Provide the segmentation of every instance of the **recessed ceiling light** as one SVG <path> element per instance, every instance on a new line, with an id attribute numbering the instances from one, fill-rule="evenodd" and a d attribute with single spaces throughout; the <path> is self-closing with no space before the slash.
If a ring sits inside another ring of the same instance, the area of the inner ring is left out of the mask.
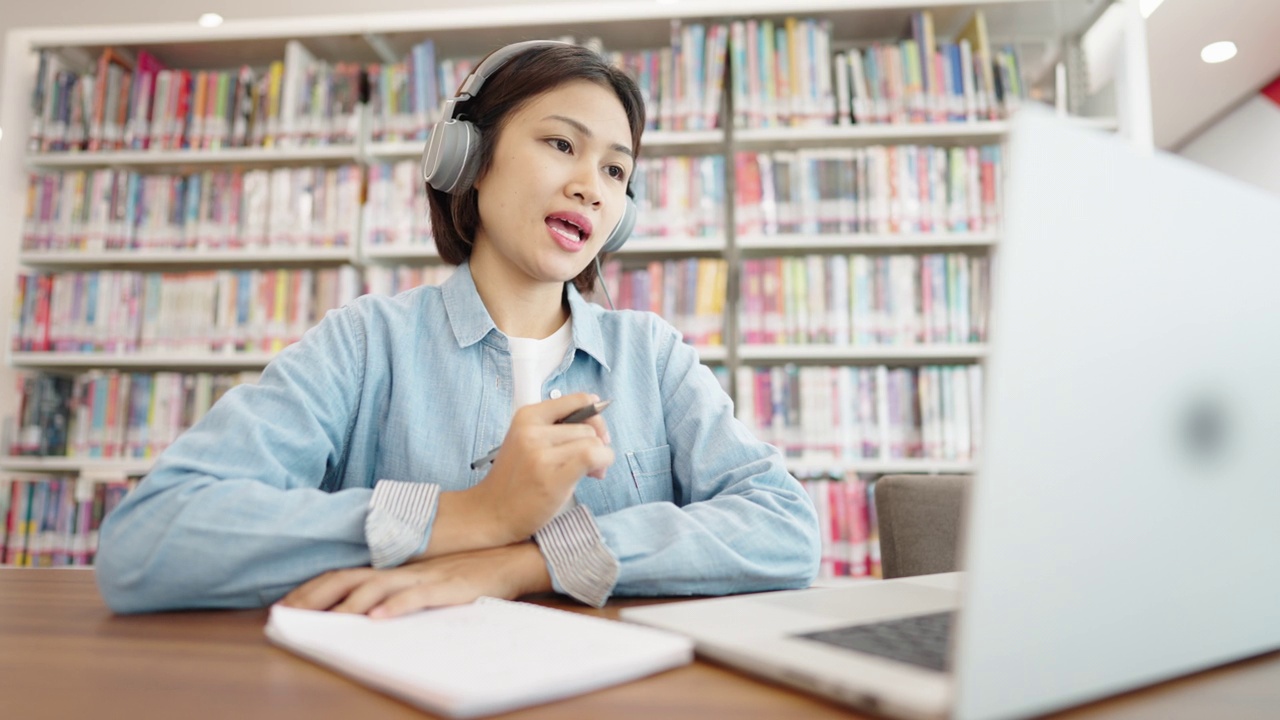
<path id="1" fill-rule="evenodd" d="M 1147 18 L 1162 4 L 1164 0 L 1139 0 L 1139 10 L 1143 18 Z"/>
<path id="2" fill-rule="evenodd" d="M 1238 51 L 1236 45 L 1230 41 L 1218 41 L 1210 44 L 1204 47 L 1201 52 L 1201 57 L 1204 62 L 1212 64 L 1219 63 L 1229 60 L 1236 56 Z"/>
<path id="3" fill-rule="evenodd" d="M 201 27 L 210 28 L 220 26 L 223 22 L 223 17 L 216 13 L 204 13 L 198 18 L 198 23 Z"/>

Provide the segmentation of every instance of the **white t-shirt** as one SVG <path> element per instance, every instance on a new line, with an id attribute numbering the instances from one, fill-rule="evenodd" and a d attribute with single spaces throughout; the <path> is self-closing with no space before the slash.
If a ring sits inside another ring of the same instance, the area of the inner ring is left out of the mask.
<path id="1" fill-rule="evenodd" d="M 544 339 L 507 337 L 512 358 L 513 384 L 513 396 L 512 407 L 513 413 L 521 407 L 542 401 L 541 389 L 548 377 L 559 367 L 572 340 L 572 318 L 570 317 L 556 332 Z M 576 500 L 571 496 L 559 512 L 562 513 L 576 506 Z"/>
<path id="2" fill-rule="evenodd" d="M 555 333 L 543 339 L 508 337 L 512 359 L 513 381 L 514 386 L 512 404 L 513 412 L 521 407 L 542 401 L 541 390 L 548 377 L 557 369 L 572 341 L 572 318 L 570 317 Z"/>

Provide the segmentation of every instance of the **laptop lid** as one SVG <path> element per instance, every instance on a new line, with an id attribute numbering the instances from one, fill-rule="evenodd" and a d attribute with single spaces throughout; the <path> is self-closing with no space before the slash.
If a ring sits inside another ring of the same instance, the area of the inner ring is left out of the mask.
<path id="1" fill-rule="evenodd" d="M 1023 716 L 1075 704 L 1280 646 L 1280 520 L 1280 281 L 1280 199 L 1174 157 L 1143 154 L 1116 137 L 1074 127 L 1043 112 L 1024 111 L 1012 122 L 1004 238 L 995 254 L 985 444 L 968 518 L 964 554 L 968 575 L 955 650 L 958 718 Z"/>

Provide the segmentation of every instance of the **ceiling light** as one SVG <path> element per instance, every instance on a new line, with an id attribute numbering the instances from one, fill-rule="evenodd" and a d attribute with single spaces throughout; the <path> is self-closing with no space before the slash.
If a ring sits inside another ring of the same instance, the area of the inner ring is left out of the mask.
<path id="1" fill-rule="evenodd" d="M 198 23 L 201 27 L 210 28 L 220 26 L 223 22 L 223 17 L 216 13 L 204 13 L 198 18 Z"/>
<path id="2" fill-rule="evenodd" d="M 1164 0 L 1139 0 L 1139 10 L 1143 18 L 1149 18 L 1154 11 L 1162 4 Z"/>
<path id="3" fill-rule="evenodd" d="M 1201 57 L 1204 62 L 1212 64 L 1219 63 L 1229 60 L 1236 56 L 1237 52 L 1237 47 L 1232 41 L 1221 41 L 1212 43 L 1204 47 L 1201 52 Z"/>

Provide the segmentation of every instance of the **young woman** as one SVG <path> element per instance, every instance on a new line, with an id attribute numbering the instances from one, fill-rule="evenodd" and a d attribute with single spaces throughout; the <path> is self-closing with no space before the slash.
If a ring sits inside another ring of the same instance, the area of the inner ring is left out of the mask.
<path id="1" fill-rule="evenodd" d="M 333 312 L 268 366 L 258 384 L 237 387 L 159 457 L 151 472 L 104 523 L 97 560 L 98 584 L 109 605 L 121 613 L 192 607 L 254 607 L 280 600 L 291 606 L 386 616 L 488 596 L 509 598 L 552 589 L 599 606 L 611 595 L 715 594 L 805 587 L 817 572 L 820 545 L 814 507 L 775 449 L 755 439 L 733 416 L 730 399 L 673 328 L 655 314 L 605 310 L 582 299 L 597 279 L 596 257 L 621 221 L 644 123 L 643 101 L 634 82 L 587 49 L 556 43 L 532 43 L 501 49 L 476 71 L 484 85 L 460 96 L 445 115 L 474 124 L 474 178 L 430 181 L 432 223 L 442 258 L 459 267 L 443 286 L 418 288 L 392 298 L 365 296 Z M 584 422 L 557 422 L 600 398 L 611 402 L 606 410 Z M 475 462 L 497 446 L 495 460 Z M 437 156 L 423 172 L 440 172 Z"/>

